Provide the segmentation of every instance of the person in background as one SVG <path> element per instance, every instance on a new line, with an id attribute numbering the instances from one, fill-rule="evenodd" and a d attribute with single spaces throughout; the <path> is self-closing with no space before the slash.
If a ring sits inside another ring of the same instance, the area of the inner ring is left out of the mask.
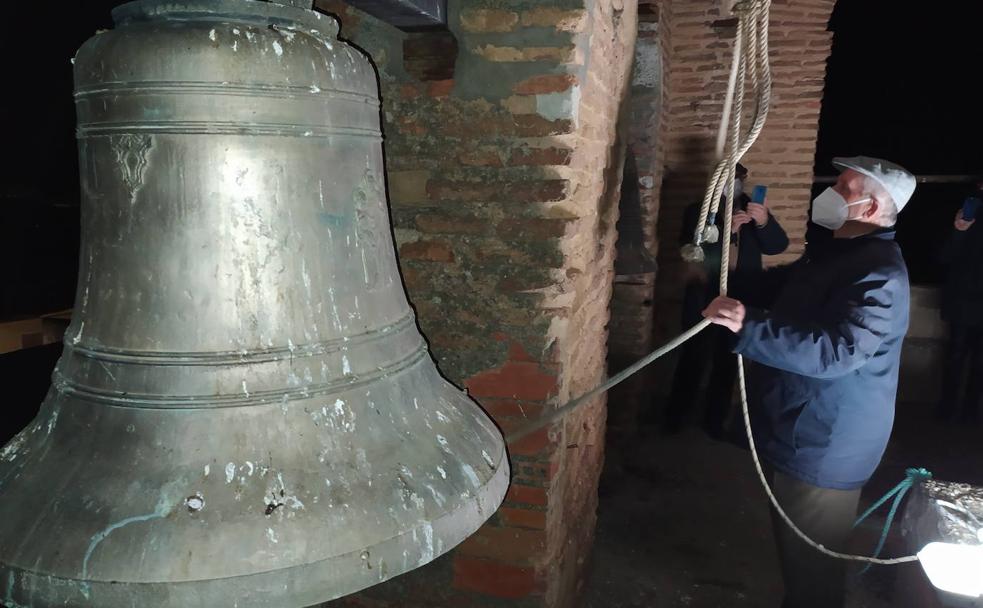
<path id="1" fill-rule="evenodd" d="M 812 222 L 832 232 L 833 237 L 811 245 L 797 263 L 760 273 L 755 286 L 745 291 L 744 301 L 718 296 L 704 311 L 704 317 L 736 334 L 732 350 L 755 362 L 750 383 L 755 443 L 770 472 L 770 483 L 778 502 L 796 525 L 816 542 L 832 550 L 846 550 L 861 491 L 881 461 L 893 427 L 901 349 L 909 322 L 910 294 L 907 267 L 894 239 L 896 218 L 915 190 L 915 177 L 899 166 L 876 158 L 858 157 L 833 161 L 842 172 L 836 183 L 813 201 Z M 842 608 L 845 597 L 844 562 L 826 557 L 800 539 L 773 511 L 773 525 L 786 590 L 784 608 Z"/>
<path id="2" fill-rule="evenodd" d="M 978 425 L 983 394 L 983 231 L 975 219 L 983 210 L 980 203 L 983 198 L 983 174 L 975 185 L 974 191 L 957 213 L 954 222 L 954 229 L 942 253 L 942 261 L 948 268 L 948 276 L 942 292 L 942 318 L 949 324 L 950 334 L 941 396 L 936 413 L 941 421 L 955 421 Z"/>
<path id="3" fill-rule="evenodd" d="M 723 439 L 726 434 L 726 422 L 730 413 L 736 370 L 736 359 L 730 351 L 730 339 L 727 330 L 712 328 L 686 343 L 682 348 L 674 377 L 666 413 L 665 430 L 671 434 L 682 429 L 691 413 L 701 405 L 699 398 L 705 374 L 709 369 L 709 380 L 705 394 L 703 428 L 714 439 Z M 731 286 L 739 285 L 745 277 L 762 272 L 762 255 L 778 255 L 785 251 L 789 243 L 786 233 L 764 204 L 754 203 L 744 191 L 749 172 L 742 164 L 736 164 L 735 198 L 730 259 Z M 716 243 L 704 243 L 705 261 L 700 264 L 687 264 L 682 315 L 682 326 L 689 327 L 701 321 L 701 312 L 719 292 L 719 274 L 722 243 L 721 239 Z M 684 243 L 691 241 L 698 219 L 701 204 L 695 203 L 686 208 L 680 240 Z M 718 216 L 716 220 L 717 229 L 723 230 L 723 219 Z"/>

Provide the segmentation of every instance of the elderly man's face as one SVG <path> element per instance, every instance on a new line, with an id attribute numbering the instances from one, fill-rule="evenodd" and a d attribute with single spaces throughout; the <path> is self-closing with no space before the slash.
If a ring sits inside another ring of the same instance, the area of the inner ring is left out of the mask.
<path id="1" fill-rule="evenodd" d="M 865 184 L 865 180 L 863 175 L 851 169 L 848 169 L 841 173 L 833 189 L 844 198 L 847 203 L 855 202 L 866 198 L 863 191 Z"/>
<path id="2" fill-rule="evenodd" d="M 864 175 L 852 169 L 848 169 L 841 173 L 836 183 L 832 189 L 843 197 L 848 206 L 848 220 L 858 220 L 868 216 L 871 209 L 872 198 L 864 191 L 866 180 Z"/>

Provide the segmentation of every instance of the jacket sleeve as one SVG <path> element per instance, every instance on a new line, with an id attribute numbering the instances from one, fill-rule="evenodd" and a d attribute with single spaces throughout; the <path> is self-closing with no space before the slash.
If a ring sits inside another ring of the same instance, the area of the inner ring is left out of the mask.
<path id="1" fill-rule="evenodd" d="M 784 230 L 775 217 L 769 213 L 769 220 L 764 226 L 752 228 L 754 237 L 758 242 L 762 254 L 767 255 L 777 255 L 782 253 L 788 248 L 789 240 Z"/>
<path id="2" fill-rule="evenodd" d="M 734 351 L 764 365 L 813 378 L 835 378 L 859 369 L 878 349 L 890 331 L 895 315 L 908 313 L 897 308 L 908 306 L 907 280 L 902 271 L 880 268 L 856 277 L 831 293 L 821 317 L 808 322 L 795 321 L 757 309 L 749 309 L 742 329 L 738 336 Z"/>

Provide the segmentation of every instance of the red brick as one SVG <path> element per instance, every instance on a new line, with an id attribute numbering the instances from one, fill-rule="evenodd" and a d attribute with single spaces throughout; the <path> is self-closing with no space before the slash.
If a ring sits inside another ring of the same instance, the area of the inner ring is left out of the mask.
<path id="1" fill-rule="evenodd" d="M 515 477 L 523 477 L 534 483 L 550 482 L 555 479 L 560 469 L 560 461 L 555 457 L 543 462 L 521 463 L 516 463 Z"/>
<path id="2" fill-rule="evenodd" d="M 428 241 L 422 240 L 403 244 L 400 248 L 400 256 L 405 259 L 413 259 L 437 262 L 453 262 L 455 258 L 454 254 L 451 248 L 447 243 L 436 241 Z"/>
<path id="3" fill-rule="evenodd" d="M 472 557 L 489 559 L 519 564 L 530 564 L 540 560 L 547 546 L 547 538 L 545 530 L 533 530 L 484 526 L 477 532 L 464 541 L 457 549 L 458 554 Z"/>
<path id="4" fill-rule="evenodd" d="M 404 68 L 409 74 L 418 80 L 425 81 L 445 81 L 452 79 L 458 53 L 458 45 L 456 37 L 450 32 L 438 30 L 424 32 L 412 33 L 403 38 L 403 51 L 402 56 Z"/>
<path id="5" fill-rule="evenodd" d="M 555 374 L 546 371 L 537 363 L 508 361 L 500 367 L 480 373 L 468 379 L 465 383 L 470 393 L 477 397 L 485 397 L 515 399 L 532 401 L 545 400 L 554 394 L 557 389 L 558 378 Z"/>
<path id="6" fill-rule="evenodd" d="M 490 200 L 497 198 L 502 189 L 501 185 L 485 182 L 438 180 L 431 180 L 427 187 L 428 197 L 432 200 L 467 201 Z"/>
<path id="7" fill-rule="evenodd" d="M 477 235 L 486 232 L 488 228 L 488 222 L 478 219 L 471 219 L 446 215 L 430 214 L 421 214 L 414 218 L 417 227 L 420 231 L 430 233 L 465 235 Z"/>
<path id="8" fill-rule="evenodd" d="M 497 232 L 506 238 L 519 238 L 524 239 L 532 237 L 543 238 L 557 238 L 564 235 L 572 222 L 567 219 L 521 218 L 501 220 Z"/>
<path id="9" fill-rule="evenodd" d="M 446 97 L 450 95 L 454 87 L 455 80 L 451 79 L 447 79 L 445 80 L 440 80 L 429 83 L 428 90 L 428 94 L 432 97 Z"/>
<path id="10" fill-rule="evenodd" d="M 577 81 L 575 76 L 568 74 L 553 74 L 551 75 L 542 75 L 529 78 L 517 84 L 513 87 L 513 91 L 518 94 L 527 95 L 532 95 L 553 93 L 565 91 L 571 88 Z"/>
<path id="11" fill-rule="evenodd" d="M 420 87 L 412 84 L 405 84 L 400 86 L 399 90 L 399 94 L 401 98 L 406 99 L 414 99 L 420 96 L 421 92 Z"/>
<path id="12" fill-rule="evenodd" d="M 544 202 L 563 200 L 566 194 L 567 180 L 544 180 L 511 182 L 442 180 L 430 180 L 427 187 L 430 200 L 459 201 L 499 201 L 505 203 L 521 203 Z"/>
<path id="13" fill-rule="evenodd" d="M 520 148 L 513 151 L 509 160 L 509 165 L 520 166 L 564 166 L 570 164 L 572 153 L 570 149 L 564 148 L 550 147 L 548 148 Z"/>
<path id="14" fill-rule="evenodd" d="M 552 280 L 547 277 L 537 275 L 529 276 L 513 276 L 506 277 L 496 282 L 496 289 L 501 292 L 506 293 L 519 293 L 535 291 L 546 287 L 552 283 Z"/>
<path id="15" fill-rule="evenodd" d="M 458 555 L 454 561 L 454 574 L 453 583 L 456 588 L 508 599 L 517 599 L 543 593 L 546 584 L 537 575 L 534 568 L 527 566 L 520 566 L 482 559 L 477 559 Z"/>
<path id="16" fill-rule="evenodd" d="M 401 274 L 404 282 L 408 288 L 412 289 L 422 284 L 420 273 L 414 268 L 406 266 L 401 269 Z"/>
<path id="17" fill-rule="evenodd" d="M 382 601 L 358 595 L 350 595 L 334 601 L 337 603 L 338 608 L 389 608 L 389 605 Z M 331 607 L 334 608 L 334 603 Z M 402 608 L 409 608 L 408 606 Z"/>
<path id="18" fill-rule="evenodd" d="M 426 127 L 419 123 L 419 121 L 409 116 L 405 116 L 398 119 L 396 125 L 397 131 L 405 135 L 423 135 L 427 133 Z"/>
<path id="19" fill-rule="evenodd" d="M 491 417 L 497 421 L 507 418 L 513 418 L 520 421 L 533 420 L 539 417 L 543 410 L 543 404 L 539 403 L 524 402 L 512 399 L 503 399 L 481 398 L 480 402 L 482 406 Z"/>
<path id="20" fill-rule="evenodd" d="M 550 120 L 537 114 L 523 114 L 519 115 L 487 116 L 477 119 L 469 117 L 465 118 L 448 118 L 437 125 L 436 129 L 439 133 L 453 137 L 470 138 L 485 136 L 501 136 L 540 137 L 565 134 L 573 132 L 573 122 L 567 119 Z"/>
<path id="21" fill-rule="evenodd" d="M 524 348 L 519 342 L 512 341 L 509 346 L 508 355 L 509 360 L 525 362 L 533 362 L 535 360 Z"/>
<path id="22" fill-rule="evenodd" d="M 510 487 L 505 498 L 505 502 L 512 504 L 539 506 L 546 506 L 548 502 L 548 496 L 546 488 L 517 484 L 513 483 Z"/>
<path id="23" fill-rule="evenodd" d="M 525 509 L 519 509 L 506 507 L 502 507 L 496 513 L 506 527 L 510 527 L 534 529 L 542 530 L 546 528 L 547 520 L 547 515 L 546 511 L 540 511 Z"/>
<path id="24" fill-rule="evenodd" d="M 512 122 L 513 124 L 512 129 L 515 135 L 530 137 L 536 137 L 550 135 L 559 135 L 573 132 L 573 125 L 572 121 L 567 119 L 549 120 L 538 115 L 518 115 L 513 117 Z"/>
<path id="25" fill-rule="evenodd" d="M 462 351 L 480 348 L 482 341 L 479 337 L 452 333 L 446 333 L 432 330 L 427 332 L 427 337 L 434 348 L 441 351 Z M 418 309 L 422 304 L 417 304 Z"/>
<path id="26" fill-rule="evenodd" d="M 500 167 L 503 165 L 500 151 L 496 148 L 470 148 L 464 150 L 458 154 L 458 160 L 461 164 L 469 166 Z"/>
<path id="27" fill-rule="evenodd" d="M 508 443 L 510 454 L 520 456 L 538 456 L 543 454 L 556 447 L 556 443 L 553 438 L 549 426 L 547 426 L 524 437 L 517 441 Z M 512 424 L 507 421 L 501 420 L 499 422 L 508 435 L 509 430 L 518 428 L 520 424 Z M 529 421 L 520 421 L 523 425 Z"/>

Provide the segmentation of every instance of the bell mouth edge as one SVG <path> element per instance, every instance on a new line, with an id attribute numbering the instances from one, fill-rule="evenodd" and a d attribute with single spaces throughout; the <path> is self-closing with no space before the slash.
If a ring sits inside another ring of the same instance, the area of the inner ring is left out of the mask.
<path id="1" fill-rule="evenodd" d="M 188 581 L 158 582 L 89 581 L 56 577 L 14 566 L 10 567 L 0 564 L 0 603 L 6 602 L 13 607 L 26 606 L 41 608 L 70 605 L 80 608 L 129 608 L 134 605 L 153 606 L 166 597 L 168 604 L 187 607 L 216 608 L 235 605 L 239 608 L 264 608 L 272 602 L 285 608 L 303 608 L 339 598 L 387 581 L 423 566 L 446 554 L 476 532 L 499 508 L 509 487 L 511 475 L 507 452 L 503 450 L 500 464 L 484 486 L 463 507 L 388 538 L 370 547 L 328 557 L 313 562 L 244 575 Z M 427 539 L 431 543 L 412 564 L 385 557 L 402 555 L 403 548 L 421 547 Z M 339 589 L 325 591 L 323 573 L 327 570 L 341 573 Z M 245 588 L 250 588 L 252 595 L 232 600 Z M 29 599 L 29 604 L 20 604 L 15 594 Z M 284 603 L 285 595 L 297 599 Z M 381 552 L 383 559 L 375 562 Z"/>

